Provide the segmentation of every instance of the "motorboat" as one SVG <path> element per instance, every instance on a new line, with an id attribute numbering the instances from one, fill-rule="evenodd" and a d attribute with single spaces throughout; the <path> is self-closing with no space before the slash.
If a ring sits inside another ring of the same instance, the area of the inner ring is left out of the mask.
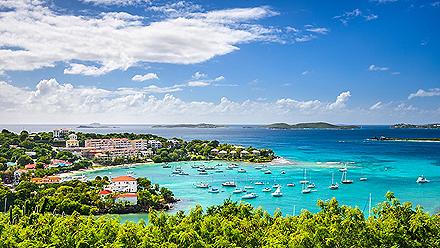
<path id="1" fill-rule="evenodd" d="M 177 175 L 188 175 L 190 174 L 183 171 L 179 171 L 181 172 Z"/>
<path id="2" fill-rule="evenodd" d="M 352 184 L 353 182 L 353 180 L 351 180 L 347 179 L 347 171 L 345 171 L 342 173 L 341 182 L 341 183 L 346 184 Z"/>
<path id="3" fill-rule="evenodd" d="M 263 174 L 271 174 L 273 173 L 269 170 L 267 170 L 263 172 L 265 173 Z"/>
<path id="4" fill-rule="evenodd" d="M 198 169 L 199 167 L 199 165 L 191 165 L 191 168 Z"/>
<path id="5" fill-rule="evenodd" d="M 256 166 L 255 168 L 256 170 L 260 170 L 264 167 L 260 166 Z"/>
<path id="6" fill-rule="evenodd" d="M 208 175 L 208 172 L 204 170 L 202 171 L 201 172 L 200 170 L 199 175 Z"/>
<path id="7" fill-rule="evenodd" d="M 281 187 L 279 187 L 275 190 L 276 191 L 271 194 L 273 197 L 281 197 L 283 195 L 281 191 Z"/>
<path id="8" fill-rule="evenodd" d="M 307 194 L 312 192 L 312 191 L 309 187 L 308 189 L 304 183 L 302 189 L 301 193 L 303 194 Z"/>
<path id="9" fill-rule="evenodd" d="M 344 168 L 339 168 L 339 171 L 342 172 L 346 172 L 348 170 L 347 167 L 342 167 Z"/>
<path id="10" fill-rule="evenodd" d="M 275 184 L 271 187 L 276 188 L 277 188 L 281 187 L 280 184 Z"/>
<path id="11" fill-rule="evenodd" d="M 228 181 L 223 183 L 222 182 L 222 186 L 227 187 L 236 187 L 236 185 L 234 181 Z"/>
<path id="12" fill-rule="evenodd" d="M 172 166 L 167 163 L 166 163 L 161 167 L 164 168 L 172 168 L 170 167 Z"/>
<path id="13" fill-rule="evenodd" d="M 244 195 L 240 198 L 245 199 L 253 199 L 259 196 L 255 193 L 249 193 Z"/>
<path id="14" fill-rule="evenodd" d="M 429 183 L 430 181 L 425 178 L 427 177 L 425 177 L 422 175 L 418 177 L 416 181 L 418 183 Z"/>
<path id="15" fill-rule="evenodd" d="M 220 169 L 218 169 L 214 171 L 217 173 L 222 173 L 224 171 Z"/>
<path id="16" fill-rule="evenodd" d="M 369 180 L 365 177 L 362 177 L 358 180 L 361 181 L 366 181 Z"/>
<path id="17" fill-rule="evenodd" d="M 264 183 L 260 181 L 258 181 L 254 183 L 256 184 L 254 185 L 264 185 Z"/>
<path id="18" fill-rule="evenodd" d="M 335 183 L 334 182 L 334 173 L 332 173 L 332 182 L 330 186 L 329 185 L 329 189 L 333 190 L 337 190 L 339 188 L 339 184 Z"/>
<path id="19" fill-rule="evenodd" d="M 254 189 L 254 187 L 252 186 L 246 186 L 243 188 L 248 189 Z"/>
<path id="20" fill-rule="evenodd" d="M 266 188 L 268 187 L 265 188 L 261 191 L 266 192 L 270 192 L 273 190 L 270 188 Z"/>
<path id="21" fill-rule="evenodd" d="M 288 183 L 287 186 L 290 187 L 294 187 L 295 185 L 295 183 Z"/>
<path id="22" fill-rule="evenodd" d="M 209 189 L 208 192 L 209 193 L 219 193 L 220 192 L 218 188 L 214 187 L 213 187 Z"/>
<path id="23" fill-rule="evenodd" d="M 238 170 L 238 173 L 244 173 L 247 171 L 245 169 L 241 168 Z"/>
<path id="24" fill-rule="evenodd" d="M 281 174 L 285 174 L 287 173 L 283 170 L 282 172 L 281 170 Z"/>
<path id="25" fill-rule="evenodd" d="M 239 188 L 235 189 L 232 193 L 234 194 L 238 194 L 243 193 L 243 190 Z"/>
<path id="26" fill-rule="evenodd" d="M 314 188 L 317 186 L 313 183 L 311 183 L 307 185 L 307 188 L 312 189 L 310 188 Z"/>
<path id="27" fill-rule="evenodd" d="M 195 187 L 198 188 L 208 188 L 209 186 L 209 184 L 205 183 L 201 183 L 203 182 L 196 184 Z"/>

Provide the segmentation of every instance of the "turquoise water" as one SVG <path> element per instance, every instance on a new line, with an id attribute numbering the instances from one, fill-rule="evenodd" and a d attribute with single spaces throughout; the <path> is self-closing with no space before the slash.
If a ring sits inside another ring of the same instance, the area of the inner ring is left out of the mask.
<path id="1" fill-rule="evenodd" d="M 173 163 L 172 166 L 182 166 L 189 176 L 171 176 L 171 169 L 165 169 L 158 165 L 143 165 L 130 168 L 137 177 L 148 177 L 154 182 L 171 189 L 181 201 L 175 206 L 175 210 L 187 210 L 197 204 L 208 206 L 221 203 L 228 198 L 239 201 L 240 195 L 231 194 L 233 189 L 220 187 L 221 183 L 228 180 L 235 180 L 240 188 L 258 181 L 263 181 L 269 185 L 278 183 L 282 185 L 283 197 L 276 198 L 267 193 L 261 192 L 262 186 L 254 186 L 258 198 L 246 201 L 255 206 L 260 206 L 272 213 L 278 208 L 285 214 L 293 214 L 294 205 L 297 213 L 302 209 L 317 211 L 316 203 L 318 199 L 328 199 L 335 197 L 343 204 L 357 207 L 364 210 L 371 192 L 373 204 L 383 201 L 386 191 L 393 191 L 401 201 L 410 201 L 432 213 L 440 211 L 440 143 L 402 142 L 382 142 L 366 141 L 373 136 L 402 137 L 440 137 L 440 130 L 418 129 L 390 129 L 384 126 L 367 126 L 357 130 L 270 130 L 262 128 L 244 128 L 240 126 L 212 129 L 161 129 L 140 125 L 126 125 L 116 129 L 83 129 L 78 131 L 103 133 L 119 132 L 151 133 L 169 138 L 176 137 L 187 139 L 216 139 L 222 142 L 259 147 L 272 148 L 278 155 L 294 163 L 289 165 L 273 165 L 271 176 L 254 169 L 252 164 L 240 164 L 248 173 L 238 173 L 237 170 L 229 171 L 223 168 L 223 173 L 212 173 L 206 176 L 198 175 L 195 169 L 190 168 L 191 163 Z M 348 178 L 355 180 L 352 185 L 340 185 L 340 190 L 332 191 L 327 188 L 331 182 L 331 173 L 335 173 L 335 181 L 340 181 L 339 165 L 330 165 L 325 162 L 349 162 Z M 301 194 L 301 189 L 298 181 L 302 178 L 305 167 L 316 186 L 317 191 L 307 195 Z M 114 168 L 109 170 L 91 172 L 88 176 L 116 176 L 126 174 L 128 169 Z M 218 194 L 209 194 L 207 190 L 194 188 L 194 184 L 202 181 L 213 185 L 223 190 Z M 2 127 L 17 131 L 23 129 L 34 131 L 51 130 L 54 126 L 34 126 L 8 126 Z M 122 215 L 121 220 L 137 220 L 146 218 L 145 214 L 137 215 Z M 418 176 L 423 174 L 432 182 L 420 185 L 415 182 Z M 289 182 L 294 182 L 296 187 L 285 187 Z M 368 181 L 360 182 L 359 177 L 367 177 Z M 204 163 L 208 165 L 217 165 L 218 161 Z M 283 169 L 287 174 L 281 175 Z"/>

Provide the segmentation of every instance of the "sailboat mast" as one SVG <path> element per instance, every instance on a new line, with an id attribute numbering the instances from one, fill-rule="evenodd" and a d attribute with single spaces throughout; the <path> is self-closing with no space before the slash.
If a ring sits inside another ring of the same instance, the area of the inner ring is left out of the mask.
<path id="1" fill-rule="evenodd" d="M 371 215 L 371 200 L 372 202 L 371 196 L 371 192 L 369 195 L 369 208 L 368 217 L 372 216 Z"/>

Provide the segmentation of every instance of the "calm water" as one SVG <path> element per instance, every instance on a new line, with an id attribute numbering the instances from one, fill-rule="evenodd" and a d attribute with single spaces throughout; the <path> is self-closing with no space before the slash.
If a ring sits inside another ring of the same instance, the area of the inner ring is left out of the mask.
<path id="1" fill-rule="evenodd" d="M 402 142 L 370 142 L 365 139 L 375 136 L 400 137 L 440 137 L 440 130 L 416 129 L 390 129 L 384 126 L 367 126 L 357 130 L 271 130 L 260 128 L 245 128 L 238 126 L 214 129 L 158 129 L 145 126 L 126 125 L 115 129 L 83 129 L 79 131 L 101 133 L 120 132 L 151 133 L 171 138 L 176 137 L 187 139 L 216 139 L 222 142 L 274 149 L 275 153 L 295 164 L 273 166 L 271 175 L 265 175 L 251 164 L 241 164 L 247 173 L 239 173 L 235 170 L 225 170 L 226 162 L 222 165 L 223 173 L 212 172 L 208 175 L 198 175 L 196 170 L 189 167 L 194 163 L 173 163 L 172 166 L 182 166 L 189 176 L 170 176 L 172 169 L 164 169 L 159 165 L 145 165 L 128 169 L 120 168 L 90 173 L 90 178 L 98 175 L 116 176 L 126 174 L 129 169 L 138 177 L 148 177 L 153 181 L 171 189 L 181 201 L 176 207 L 177 210 L 186 210 L 198 204 L 205 206 L 222 203 L 224 199 L 229 198 L 239 201 L 241 195 L 232 194 L 232 189 L 222 188 L 221 183 L 228 180 L 235 180 L 240 188 L 250 184 L 255 187 L 252 191 L 258 194 L 258 198 L 246 201 L 255 206 L 261 206 L 270 212 L 280 209 L 284 214 L 292 214 L 294 205 L 297 213 L 302 209 L 317 211 L 316 203 L 317 199 L 329 199 L 335 196 L 341 203 L 365 209 L 370 192 L 374 203 L 383 201 L 385 193 L 390 189 L 402 201 L 410 201 L 421 206 L 432 213 L 440 210 L 440 143 Z M 340 185 L 340 190 L 332 191 L 327 188 L 331 181 L 331 173 L 335 174 L 335 181 L 340 181 L 341 173 L 337 170 L 341 165 L 330 165 L 325 162 L 349 162 L 351 167 L 348 172 L 348 178 L 354 180 L 353 185 Z M 316 192 L 307 195 L 301 194 L 301 188 L 298 181 L 302 179 L 304 167 L 316 186 Z M 263 181 L 269 186 L 278 183 L 282 185 L 283 197 L 275 198 L 261 191 L 264 186 L 252 185 L 256 181 Z M 69 127 L 65 126 L 29 125 L 14 126 L 3 125 L 0 127 L 15 131 L 25 129 L 31 131 L 47 131 L 57 127 Z M 202 181 L 218 187 L 223 191 L 218 194 L 209 194 L 207 190 L 194 188 L 194 184 Z M 420 185 L 414 182 L 420 174 L 427 176 L 431 183 Z M 146 217 L 145 215 L 126 215 L 123 219 L 137 220 Z M 296 187 L 286 187 L 286 183 L 295 183 Z M 359 177 L 367 177 L 368 181 L 360 182 Z M 206 165 L 215 165 L 220 162 L 205 162 Z M 284 170 L 287 174 L 280 174 Z"/>

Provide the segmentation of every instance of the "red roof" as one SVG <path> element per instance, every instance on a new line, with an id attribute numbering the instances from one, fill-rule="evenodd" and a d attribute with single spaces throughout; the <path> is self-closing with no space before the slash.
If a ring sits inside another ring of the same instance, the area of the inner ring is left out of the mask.
<path id="1" fill-rule="evenodd" d="M 26 167 L 24 168 L 29 169 L 35 169 L 36 168 L 36 164 L 28 164 L 24 166 Z"/>
<path id="2" fill-rule="evenodd" d="M 136 181 L 136 179 L 130 176 L 121 176 L 113 178 L 112 177 L 112 181 L 115 182 L 130 181 Z"/>
<path id="3" fill-rule="evenodd" d="M 105 195 L 113 193 L 112 192 L 108 190 L 102 190 L 98 193 L 101 195 Z"/>
<path id="4" fill-rule="evenodd" d="M 133 197 L 137 197 L 137 193 L 124 193 L 122 194 L 116 195 L 115 198 L 126 198 Z"/>

